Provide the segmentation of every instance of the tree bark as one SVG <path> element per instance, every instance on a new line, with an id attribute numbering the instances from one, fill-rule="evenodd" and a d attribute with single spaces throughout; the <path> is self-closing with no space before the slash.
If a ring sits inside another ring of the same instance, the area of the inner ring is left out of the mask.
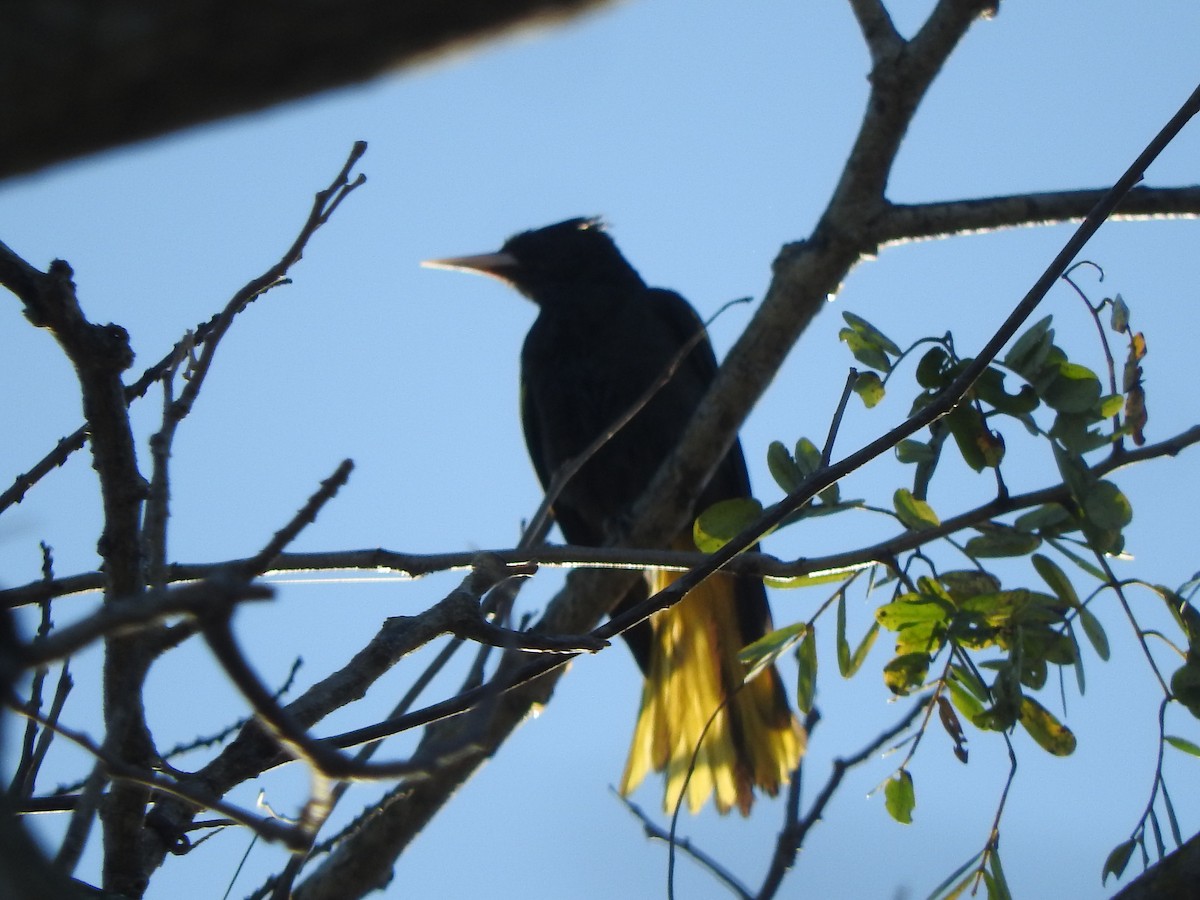
<path id="1" fill-rule="evenodd" d="M 1113 896 L 1113 900 L 1192 900 L 1200 889 L 1200 834 L 1196 834 Z"/>
<path id="2" fill-rule="evenodd" d="M 282 0 L 105 0 L 6 0 L 0 9 L 0 178 L 26 173 L 65 160 L 365 80 L 425 60 L 445 50 L 490 38 L 505 30 L 574 15 L 612 0 L 312 0 L 299 4 Z"/>

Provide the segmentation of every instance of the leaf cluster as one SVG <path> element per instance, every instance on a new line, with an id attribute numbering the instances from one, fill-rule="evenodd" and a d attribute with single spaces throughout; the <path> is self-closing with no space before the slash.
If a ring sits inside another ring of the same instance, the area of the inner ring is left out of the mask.
<path id="1" fill-rule="evenodd" d="M 1146 352 L 1145 337 L 1129 328 L 1130 308 L 1119 296 L 1089 308 L 1099 325 L 1098 311 L 1111 306 L 1110 329 L 1128 340 L 1128 351 L 1119 375 L 1102 331 L 1109 386 L 1092 368 L 1070 357 L 1055 340 L 1052 316 L 1044 317 L 1016 338 L 1001 359 L 985 368 L 958 404 L 919 437 L 902 441 L 894 448 L 898 461 L 914 467 L 910 484 L 895 489 L 889 509 L 843 499 L 836 484 L 826 488 L 779 527 L 820 516 L 868 511 L 890 515 L 904 530 L 891 554 L 872 548 L 874 562 L 885 567 L 872 573 L 871 584 L 895 584 L 856 647 L 847 636 L 846 591 L 858 573 L 793 579 L 786 587 L 839 580 L 835 594 L 807 621 L 784 627 L 746 648 L 742 656 L 750 678 L 785 653 L 794 652 L 798 662 L 797 705 L 806 714 L 813 708 L 818 682 L 817 621 L 836 599 L 836 651 L 839 673 L 849 678 L 860 670 L 881 629 L 895 635 L 894 651 L 881 670 L 885 685 L 899 697 L 932 687 L 925 724 L 935 711 L 959 761 L 967 763 L 965 722 L 980 731 L 1007 734 L 1019 726 L 1047 753 L 1068 757 L 1077 747 L 1073 731 L 1037 697 L 1055 671 L 1073 670 L 1081 694 L 1085 686 L 1081 639 L 1101 661 L 1110 658 L 1109 636 L 1091 606 L 1106 588 L 1125 600 L 1106 560 L 1122 555 L 1133 506 L 1117 484 L 1105 476 L 1114 466 L 1088 459 L 1101 450 L 1118 459 L 1126 438 L 1142 445 L 1147 417 L 1142 365 Z M 869 409 L 880 404 L 910 356 L 916 388 L 910 415 L 933 403 L 973 361 L 957 355 L 952 335 L 918 340 L 906 350 L 862 317 L 847 313 L 839 336 L 866 371 L 854 374 L 850 386 Z M 1005 428 L 1016 425 L 1041 442 L 1061 481 L 1047 502 L 1012 504 L 1004 482 Z M 998 497 L 979 514 L 943 521 L 927 497 L 945 456 L 956 455 L 975 473 L 992 473 Z M 1169 696 L 1200 719 L 1200 616 L 1183 592 L 1146 584 L 1166 601 L 1185 640 L 1184 662 L 1172 673 Z M 782 440 L 771 443 L 766 460 L 778 487 L 790 495 L 827 464 L 814 442 L 801 437 L 791 450 Z M 725 502 L 707 510 L 696 521 L 697 546 L 713 550 L 753 523 L 763 505 L 749 499 Z M 996 849 L 996 832 L 982 851 L 947 880 L 934 895 L 956 896 L 972 884 L 985 883 L 990 897 L 1008 894 Z M 911 823 L 916 804 L 914 779 L 907 767 L 926 726 L 913 737 L 910 753 L 883 787 L 885 808 L 898 823 Z M 1005 587 L 992 560 L 1029 558 L 1027 583 Z M 924 548 L 933 541 L 947 542 L 970 566 L 941 570 Z M 1113 850 L 1103 874 L 1120 873 L 1146 831 L 1144 817 L 1134 838 Z M 1083 600 L 1061 563 L 1100 586 Z M 1164 743 L 1200 757 L 1200 745 L 1180 736 L 1165 736 Z M 928 568 L 928 574 L 909 576 L 915 566 Z M 1167 798 L 1160 770 L 1156 787 Z"/>

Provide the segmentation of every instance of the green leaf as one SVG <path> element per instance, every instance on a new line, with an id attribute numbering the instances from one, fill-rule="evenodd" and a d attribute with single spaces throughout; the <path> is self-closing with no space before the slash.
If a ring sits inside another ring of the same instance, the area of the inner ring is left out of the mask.
<path id="1" fill-rule="evenodd" d="M 853 390 L 860 398 L 868 409 L 875 407 L 884 397 L 885 389 L 882 381 L 875 372 L 863 372 L 858 374 L 853 386 Z"/>
<path id="2" fill-rule="evenodd" d="M 1034 740 L 1046 751 L 1057 756 L 1069 756 L 1075 751 L 1076 739 L 1072 732 L 1038 702 L 1026 695 L 1021 701 L 1019 721 Z"/>
<path id="3" fill-rule="evenodd" d="M 821 464 L 821 452 L 809 438 L 800 438 L 797 442 L 795 447 L 794 458 L 797 465 L 806 477 L 819 469 Z"/>
<path id="4" fill-rule="evenodd" d="M 934 449 L 927 443 L 906 439 L 896 445 L 895 451 L 898 461 L 905 464 L 927 462 L 932 461 L 936 456 Z"/>
<path id="5" fill-rule="evenodd" d="M 944 624 L 935 621 L 914 624 L 903 628 L 897 633 L 895 649 L 898 656 L 913 653 L 930 655 L 939 650 L 945 638 L 946 628 Z"/>
<path id="6" fill-rule="evenodd" d="M 1127 305 L 1123 300 L 1119 293 L 1111 301 L 1111 315 L 1110 324 L 1113 331 L 1120 333 L 1127 331 L 1129 327 L 1129 309 Z"/>
<path id="7" fill-rule="evenodd" d="M 734 498 L 717 502 L 701 513 L 694 522 L 693 535 L 697 548 L 706 553 L 716 552 L 761 516 L 763 508 L 760 502 L 751 498 Z"/>
<path id="8" fill-rule="evenodd" d="M 888 781 L 885 787 L 885 806 L 888 812 L 894 820 L 902 824 L 911 824 L 913 811 L 915 807 L 915 794 L 912 776 L 907 770 L 902 769 Z"/>
<path id="9" fill-rule="evenodd" d="M 927 653 L 907 653 L 895 657 L 886 664 L 883 671 L 885 684 L 893 693 L 902 696 L 907 695 L 912 689 L 920 687 L 925 681 L 931 656 Z"/>
<path id="10" fill-rule="evenodd" d="M 1137 845 L 1135 839 L 1129 839 L 1115 847 L 1109 854 L 1104 864 L 1102 875 L 1102 884 L 1106 882 L 1107 878 L 1110 874 L 1117 878 L 1121 877 Z"/>
<path id="11" fill-rule="evenodd" d="M 1012 900 L 1011 893 L 1001 865 L 998 849 L 992 849 L 989 862 L 990 873 L 989 890 L 989 900 Z"/>
<path id="12" fill-rule="evenodd" d="M 1029 533 L 1058 529 L 1064 525 L 1074 527 L 1074 520 L 1069 512 L 1061 504 L 1054 503 L 1044 505 L 1021 515 L 1014 521 L 1013 526 L 1019 531 Z"/>
<path id="13" fill-rule="evenodd" d="M 963 688 L 979 701 L 985 701 L 988 697 L 988 690 L 977 674 L 968 667 L 954 663 L 951 667 L 952 680 Z"/>
<path id="14" fill-rule="evenodd" d="M 940 520 L 926 501 L 916 499 L 908 489 L 902 488 L 895 491 L 893 499 L 896 512 L 902 524 L 914 531 L 922 531 L 937 528 L 940 524 Z"/>
<path id="15" fill-rule="evenodd" d="M 1112 394 L 1102 398 L 1098 406 L 1097 411 L 1098 415 L 1105 419 L 1118 415 L 1125 405 L 1125 399 L 1123 395 L 1119 394 Z"/>
<path id="16" fill-rule="evenodd" d="M 943 572 L 937 578 L 945 587 L 955 604 L 960 604 L 969 598 L 980 594 L 993 593 L 1000 589 L 1000 581 L 990 573 L 974 569 L 968 570 L 954 570 Z"/>
<path id="17" fill-rule="evenodd" d="M 851 677 L 859 671 L 879 633 L 880 627 L 879 622 L 873 622 L 864 636 L 849 658 L 849 663 L 845 677 Z"/>
<path id="18" fill-rule="evenodd" d="M 1045 667 L 1046 663 L 1064 666 L 1073 664 L 1076 658 L 1075 645 L 1069 636 L 1055 628 L 1035 626 L 1022 628 L 1019 642 L 1023 655 L 1022 662 L 1025 668 L 1022 674 L 1023 678 L 1028 674 L 1034 674 L 1035 668 L 1040 669 L 1035 681 L 1023 680 L 1025 684 L 1039 690 L 1044 683 L 1046 674 Z"/>
<path id="19" fill-rule="evenodd" d="M 975 854 L 943 880 L 930 894 L 927 900 L 935 900 L 939 898 L 943 900 L 955 900 L 970 883 L 974 878 L 974 871 L 959 883 L 959 879 L 969 870 L 973 869 L 982 855 L 982 851 Z"/>
<path id="20" fill-rule="evenodd" d="M 738 659 L 747 669 L 742 681 L 749 682 L 771 665 L 781 656 L 807 634 L 808 626 L 802 622 L 772 631 L 743 648 L 738 654 Z"/>
<path id="21" fill-rule="evenodd" d="M 932 390 L 939 389 L 949 382 L 950 357 L 942 346 L 935 346 L 923 355 L 916 368 L 915 377 L 918 384 L 924 388 Z"/>
<path id="22" fill-rule="evenodd" d="M 1064 482 L 1076 500 L 1082 505 L 1083 499 L 1096 479 L 1080 455 L 1063 448 L 1055 442 L 1052 447 L 1056 463 Z"/>
<path id="23" fill-rule="evenodd" d="M 1021 335 L 1005 355 L 1003 363 L 1006 367 L 1020 374 L 1031 382 L 1043 364 L 1052 344 L 1054 333 L 1051 328 L 1052 316 L 1046 316 Z"/>
<path id="24" fill-rule="evenodd" d="M 767 460 L 769 471 L 779 486 L 786 494 L 790 494 L 797 490 L 804 480 L 805 476 L 785 446 L 780 441 L 772 441 L 768 447 Z"/>
<path id="25" fill-rule="evenodd" d="M 849 677 L 850 661 L 851 654 L 846 635 L 846 624 L 845 591 L 839 593 L 836 614 L 836 648 L 839 671 L 843 677 Z"/>
<path id="26" fill-rule="evenodd" d="M 876 620 L 879 624 L 891 631 L 896 631 L 916 625 L 933 623 L 946 626 L 953 612 L 939 601 L 916 594 L 906 594 L 899 598 L 877 609 L 875 614 Z"/>
<path id="27" fill-rule="evenodd" d="M 952 678 L 946 681 L 949 690 L 952 703 L 969 721 L 975 724 L 978 718 L 984 715 L 985 710 L 983 704 L 956 679 Z"/>
<path id="28" fill-rule="evenodd" d="M 976 595 L 965 600 L 960 607 L 965 611 L 977 613 L 990 625 L 1007 627 L 1011 625 L 1044 626 L 1062 621 L 1066 608 L 1058 599 L 1046 594 L 1021 588 Z"/>
<path id="29" fill-rule="evenodd" d="M 1193 742 L 1184 738 L 1177 736 L 1168 735 L 1164 737 L 1168 744 L 1183 752 L 1196 757 L 1200 757 L 1200 746 Z"/>
<path id="30" fill-rule="evenodd" d="M 839 332 L 839 339 L 846 343 L 856 360 L 870 368 L 885 372 L 890 371 L 891 364 L 884 350 L 878 345 L 860 333 L 850 328 L 842 328 Z"/>
<path id="31" fill-rule="evenodd" d="M 972 470 L 979 472 L 989 464 L 984 449 L 992 437 L 978 410 L 970 403 L 962 403 L 953 409 L 944 420 L 952 435 L 963 459 Z"/>
<path id="32" fill-rule="evenodd" d="M 1080 556 L 1069 547 L 1061 542 L 1051 540 L 1051 544 L 1057 551 L 1070 560 L 1083 571 L 1099 581 L 1106 582 L 1108 578 L 1103 571 L 1092 562 Z"/>
<path id="33" fill-rule="evenodd" d="M 1081 605 L 1073 585 L 1058 565 L 1052 560 L 1044 555 L 1035 553 L 1031 558 L 1034 568 L 1054 593 L 1065 603 L 1074 608 L 1080 608 Z"/>
<path id="34" fill-rule="evenodd" d="M 1020 681 L 1022 685 L 1033 690 L 1040 690 L 1046 683 L 1048 672 L 1047 662 L 1042 656 L 1023 656 L 1021 662 Z"/>
<path id="35" fill-rule="evenodd" d="M 1187 637 L 1189 646 L 1189 655 L 1194 656 L 1200 655 L 1200 613 L 1191 603 L 1184 601 L 1180 595 L 1165 588 L 1160 587 L 1156 589 L 1166 601 Z"/>
<path id="36" fill-rule="evenodd" d="M 815 631 L 810 628 L 801 641 L 797 653 L 799 668 L 797 687 L 797 706 L 801 713 L 806 714 L 811 711 L 815 695 L 818 664 L 815 641 Z"/>
<path id="37" fill-rule="evenodd" d="M 764 576 L 764 583 L 770 587 L 785 589 L 791 589 L 833 583 L 845 580 L 856 571 L 871 567 L 873 563 L 859 564 L 829 569 L 802 575 L 790 576 Z"/>
<path id="38" fill-rule="evenodd" d="M 1131 522 L 1133 515 L 1131 505 L 1128 500 L 1115 484 L 1106 480 L 1100 480 L 1087 493 L 1083 500 L 1084 511 L 1089 521 L 1100 528 L 1119 531 Z"/>
<path id="39" fill-rule="evenodd" d="M 901 352 L 900 348 L 885 335 L 866 320 L 848 311 L 843 311 L 843 318 L 855 331 L 861 334 L 889 354 L 893 356 L 899 356 Z"/>
<path id="40" fill-rule="evenodd" d="M 817 496 L 823 506 L 810 506 L 809 509 L 819 514 L 823 507 L 836 507 L 840 502 L 840 487 L 837 482 L 820 491 Z"/>
<path id="41" fill-rule="evenodd" d="M 1076 675 L 1078 689 L 1081 696 L 1086 695 L 1086 680 L 1082 657 L 1075 631 L 1069 620 L 1066 626 L 1066 632 L 1072 643 L 1074 658 L 1073 668 Z"/>
<path id="42" fill-rule="evenodd" d="M 1093 413 L 1081 414 L 1059 412 L 1049 433 L 1069 451 L 1079 454 L 1084 454 L 1108 445 L 1112 442 L 1112 436 L 1092 426 L 1102 419 Z"/>
<path id="43" fill-rule="evenodd" d="M 1171 677 L 1170 684 L 1172 694 L 1195 718 L 1200 718 L 1200 664 L 1190 659 L 1188 663 L 1176 670 Z"/>
<path id="44" fill-rule="evenodd" d="M 1086 607 L 1081 605 L 1078 610 L 1081 625 L 1085 634 L 1098 656 L 1103 660 L 1107 661 L 1110 656 L 1110 648 L 1106 634 L 1100 622 Z"/>
<path id="45" fill-rule="evenodd" d="M 1042 392 L 1042 397 L 1049 406 L 1057 411 L 1071 413 L 1082 413 L 1092 409 L 1098 404 L 1102 393 L 1101 383 L 1095 373 L 1086 367 L 1075 363 L 1064 361 L 1059 364 L 1055 376 Z"/>
<path id="46" fill-rule="evenodd" d="M 1022 386 L 1016 394 L 1008 394 L 1004 384 L 1005 374 L 998 369 L 988 366 L 972 388 L 979 400 L 1002 413 L 1013 416 L 1027 415 L 1035 410 L 1041 402 L 1036 393 L 1029 385 Z"/>
<path id="47" fill-rule="evenodd" d="M 1038 536 L 1021 532 L 1011 527 L 993 523 L 975 527 L 982 533 L 968 540 L 965 548 L 968 555 L 977 558 L 991 558 L 1024 556 L 1037 549 L 1042 541 Z"/>
<path id="48" fill-rule="evenodd" d="M 991 692 L 992 704 L 976 724 L 981 728 L 991 730 L 1004 731 L 1014 726 L 1019 716 L 1022 697 L 1019 680 L 1012 664 L 1006 661 L 997 661 L 989 665 L 997 670 L 997 675 L 992 685 Z"/>

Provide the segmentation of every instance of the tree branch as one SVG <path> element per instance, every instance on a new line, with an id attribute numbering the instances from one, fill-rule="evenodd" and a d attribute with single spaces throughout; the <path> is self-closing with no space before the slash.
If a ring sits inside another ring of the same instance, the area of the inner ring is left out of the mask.
<path id="1" fill-rule="evenodd" d="M 605 0 L 351 0 L 308 7 L 303 15 L 290 14 L 286 3 L 236 0 L 179 0 L 170 4 L 145 0 L 116 0 L 99 5 L 87 0 L 6 0 L 0 13 L 0 106 L 5 112 L 5 126 L 0 132 L 0 179 L 71 158 L 374 78 L 457 47 L 497 36 L 502 31 L 572 16 L 604 5 Z"/>
<path id="2" fill-rule="evenodd" d="M 1200 833 L 1189 838 L 1184 844 L 1164 857 L 1128 884 L 1114 896 L 1112 900 L 1191 900 L 1195 894 L 1196 886 L 1200 881 Z"/>
<path id="3" fill-rule="evenodd" d="M 936 203 L 910 204 L 890 204 L 875 226 L 875 240 L 882 246 L 1018 227 L 1058 224 L 1083 219 L 1108 189 L 1082 190 L 1024 194 Z M 1173 188 L 1140 187 L 1132 189 L 1111 217 L 1110 221 L 1133 221 L 1153 219 L 1195 218 L 1200 216 L 1200 186 Z"/>

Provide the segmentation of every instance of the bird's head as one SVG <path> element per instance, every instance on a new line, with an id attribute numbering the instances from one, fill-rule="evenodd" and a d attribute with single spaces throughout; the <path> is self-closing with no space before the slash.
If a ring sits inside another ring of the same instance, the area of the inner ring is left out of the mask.
<path id="1" fill-rule="evenodd" d="M 619 252 L 600 219 L 580 217 L 514 235 L 496 252 L 467 256 L 428 260 L 421 264 L 426 267 L 466 271 L 489 275 L 507 283 L 541 306 L 570 301 L 586 289 L 591 290 L 615 290 L 644 287 L 640 277 Z"/>

